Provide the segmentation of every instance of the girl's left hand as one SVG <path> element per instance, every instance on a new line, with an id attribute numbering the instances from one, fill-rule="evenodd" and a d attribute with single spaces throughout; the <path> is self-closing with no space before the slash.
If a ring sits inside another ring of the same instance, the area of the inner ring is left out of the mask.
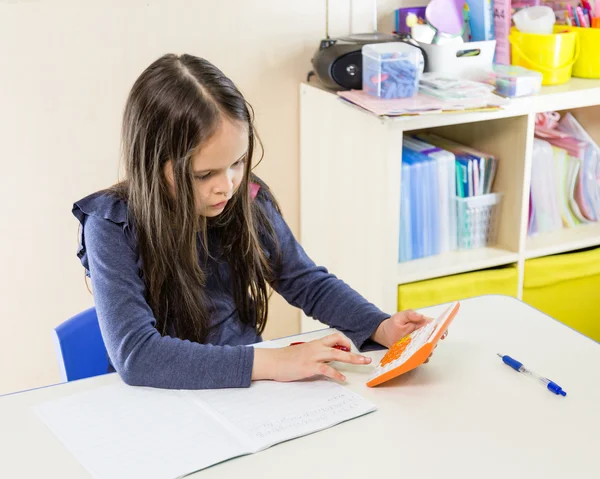
<path id="1" fill-rule="evenodd" d="M 378 343 L 388 348 L 407 335 L 429 323 L 432 319 L 412 310 L 405 310 L 395 314 L 381 323 L 371 338 Z M 446 336 L 445 332 L 442 339 Z"/>

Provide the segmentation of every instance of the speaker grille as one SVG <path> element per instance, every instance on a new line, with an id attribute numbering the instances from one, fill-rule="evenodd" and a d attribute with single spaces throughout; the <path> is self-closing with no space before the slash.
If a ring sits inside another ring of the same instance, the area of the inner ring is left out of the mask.
<path id="1" fill-rule="evenodd" d="M 333 64 L 331 71 L 331 75 L 335 82 L 347 89 L 362 89 L 362 54 L 360 50 L 341 55 Z"/>

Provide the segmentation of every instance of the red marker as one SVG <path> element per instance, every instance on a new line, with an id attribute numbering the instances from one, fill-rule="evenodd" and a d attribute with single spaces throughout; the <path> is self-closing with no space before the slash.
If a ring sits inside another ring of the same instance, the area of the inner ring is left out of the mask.
<path id="1" fill-rule="evenodd" d="M 350 348 L 347 347 L 339 344 L 337 344 L 333 346 L 333 348 L 346 352 L 350 352 Z M 302 344 L 306 343 L 304 342 L 294 342 L 290 344 L 290 346 Z"/>

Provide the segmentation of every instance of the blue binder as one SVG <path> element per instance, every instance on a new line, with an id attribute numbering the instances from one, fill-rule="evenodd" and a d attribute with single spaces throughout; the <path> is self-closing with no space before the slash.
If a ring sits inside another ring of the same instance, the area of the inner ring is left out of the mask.
<path id="1" fill-rule="evenodd" d="M 410 233 L 407 234 L 409 228 L 401 228 L 401 240 L 406 241 L 410 235 L 411 254 L 410 259 L 416 259 L 439 253 L 439 201 L 437 187 L 437 168 L 435 160 L 425 155 L 413 151 L 407 148 L 402 149 L 402 173 L 408 172 L 406 181 L 402 181 L 403 192 L 409 190 L 407 202 L 410 208 L 409 212 L 401 206 L 401 215 L 410 214 Z M 401 226 L 406 222 L 406 218 L 401 218 Z M 401 245 L 401 251 L 406 249 Z M 403 193 L 402 198 L 407 196 Z"/>
<path id="2" fill-rule="evenodd" d="M 412 240 L 411 217 L 411 182 L 412 170 L 409 164 L 402 162 L 401 183 L 400 216 L 400 228 L 399 261 L 402 262 L 412 260 Z"/>
<path id="3" fill-rule="evenodd" d="M 455 155 L 447 151 L 422 141 L 410 136 L 405 136 L 403 140 L 403 146 L 411 150 L 429 157 L 436 161 L 437 179 L 434 189 L 434 194 L 437 194 L 438 203 L 439 229 L 439 252 L 437 244 L 434 251 L 442 253 L 457 249 L 456 220 L 456 176 Z"/>

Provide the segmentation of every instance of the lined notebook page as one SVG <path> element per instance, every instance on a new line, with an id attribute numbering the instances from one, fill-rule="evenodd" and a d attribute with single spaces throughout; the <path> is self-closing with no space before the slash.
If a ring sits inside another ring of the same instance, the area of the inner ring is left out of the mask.
<path id="1" fill-rule="evenodd" d="M 233 457 L 258 451 L 280 442 L 317 431 L 375 410 L 375 406 L 361 397 L 337 384 L 323 380 L 293 383 L 255 382 L 250 388 L 195 391 L 185 391 L 132 387 L 121 383 L 66 397 L 40 405 L 36 410 L 44 422 L 74 456 L 95 478 L 114 479 L 138 477 L 151 478 L 177 478 Z"/>
<path id="2" fill-rule="evenodd" d="M 93 477 L 104 479 L 130 479 L 135 477 L 154 478 L 176 478 L 233 457 L 250 452 L 244 449 L 241 443 L 211 415 L 207 414 L 182 391 L 131 387 L 121 383 L 66 397 L 41 405 L 37 410 L 43 421 Z"/>
<path id="3" fill-rule="evenodd" d="M 196 391 L 191 393 L 209 409 L 219 414 L 243 435 L 247 437 L 255 452 L 283 441 L 324 429 L 375 410 L 374 405 L 355 393 L 331 381 L 321 379 L 287 383 L 268 381 L 255 382 L 249 389 L 231 389 Z"/>

